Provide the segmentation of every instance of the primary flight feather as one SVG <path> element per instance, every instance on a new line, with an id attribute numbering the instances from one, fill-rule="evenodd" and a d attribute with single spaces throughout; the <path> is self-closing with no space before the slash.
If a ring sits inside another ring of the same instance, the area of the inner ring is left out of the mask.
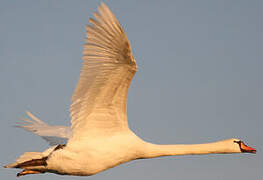
<path id="1" fill-rule="evenodd" d="M 204 144 L 182 145 L 158 145 L 143 141 L 129 129 L 127 119 L 127 99 L 128 91 L 131 81 L 137 70 L 137 65 L 132 53 L 129 41 L 124 31 L 116 18 L 106 5 L 103 2 L 98 9 L 98 13 L 94 13 L 95 19 L 90 18 L 89 25 L 87 25 L 87 37 L 83 52 L 83 63 L 78 83 L 73 95 L 70 109 L 71 121 L 71 127 L 59 126 L 52 126 L 48 125 L 37 118 L 31 113 L 27 112 L 28 116 L 33 120 L 24 119 L 26 123 L 17 125 L 17 126 L 41 136 L 53 146 L 43 152 L 26 152 L 13 163 L 4 167 L 9 168 L 17 168 L 24 169 L 16 176 L 49 172 L 64 175 L 69 175 L 86 176 L 95 174 L 107 169 L 132 160 L 158 157 L 162 156 L 204 154 L 221 153 L 242 153 L 244 152 L 255 153 L 256 150 L 246 145 L 238 139 L 231 139 Z M 64 139 L 66 144 L 61 144 L 60 138 Z"/>

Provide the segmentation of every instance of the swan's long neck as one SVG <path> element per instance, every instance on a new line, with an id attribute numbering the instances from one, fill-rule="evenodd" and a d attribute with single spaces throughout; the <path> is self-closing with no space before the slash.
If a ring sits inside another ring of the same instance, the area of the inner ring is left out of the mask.
<path id="1" fill-rule="evenodd" d="M 182 144 L 176 145 L 159 145 L 147 143 L 144 152 L 143 158 L 151 158 L 163 156 L 185 155 L 193 155 L 212 154 L 232 153 L 239 153 L 229 149 L 227 145 L 226 147 L 225 141 L 220 141 L 216 142 L 203 144 L 194 144 L 186 145 Z"/>

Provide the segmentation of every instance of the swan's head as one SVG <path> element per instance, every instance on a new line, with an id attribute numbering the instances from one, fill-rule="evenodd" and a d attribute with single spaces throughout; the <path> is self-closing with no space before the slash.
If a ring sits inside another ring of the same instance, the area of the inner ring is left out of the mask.
<path id="1" fill-rule="evenodd" d="M 238 139 L 230 139 L 223 141 L 226 145 L 232 149 L 232 152 L 241 153 L 256 153 L 256 149 L 253 148 L 248 146 L 242 141 Z"/>

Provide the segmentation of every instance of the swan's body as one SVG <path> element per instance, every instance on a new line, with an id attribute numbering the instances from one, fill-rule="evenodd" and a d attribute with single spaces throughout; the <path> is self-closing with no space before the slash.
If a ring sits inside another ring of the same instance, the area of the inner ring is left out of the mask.
<path id="1" fill-rule="evenodd" d="M 60 174 L 81 175 L 92 175 L 107 169 L 132 160 L 138 159 L 142 159 L 173 155 L 199 154 L 220 153 L 233 153 L 234 150 L 237 154 L 241 151 L 238 145 L 235 146 L 237 147 L 225 146 L 233 143 L 234 139 L 213 143 L 193 145 L 156 145 L 142 141 L 142 140 L 129 130 L 112 136 L 92 137 L 73 144 L 68 143 L 66 147 L 58 151 L 56 151 L 48 158 L 47 163 L 48 164 L 47 168 L 56 169 Z M 60 166 L 62 162 L 64 166 Z M 63 163 L 61 158 L 61 157 L 63 157 Z"/>
<path id="2" fill-rule="evenodd" d="M 132 55 L 128 39 L 125 34 L 116 18 L 103 2 L 99 9 L 99 14 L 94 14 L 96 20 L 90 19 L 90 24 L 87 28 L 87 43 L 84 47 L 83 65 L 79 81 L 72 98 L 71 113 L 71 127 L 59 126 L 53 127 L 44 123 L 28 112 L 33 121 L 25 119 L 29 124 L 19 126 L 26 130 L 31 131 L 41 136 L 48 141 L 51 145 L 55 145 L 43 152 L 28 152 L 18 158 L 15 163 L 10 164 L 4 167 L 11 168 L 18 168 L 25 169 L 18 176 L 29 174 L 33 174 L 49 172 L 60 174 L 85 176 L 83 175 L 92 175 L 123 163 L 136 159 L 151 158 L 163 156 L 178 155 L 222 153 L 235 153 L 248 152 L 255 153 L 256 150 L 247 146 L 241 141 L 237 139 L 230 139 L 206 144 L 186 145 L 158 145 L 149 143 L 144 141 L 137 136 L 129 129 L 127 120 L 126 107 L 128 89 L 131 81 L 137 70 L 136 62 Z M 67 141 L 66 145 L 56 145 L 61 143 L 59 137 Z"/>

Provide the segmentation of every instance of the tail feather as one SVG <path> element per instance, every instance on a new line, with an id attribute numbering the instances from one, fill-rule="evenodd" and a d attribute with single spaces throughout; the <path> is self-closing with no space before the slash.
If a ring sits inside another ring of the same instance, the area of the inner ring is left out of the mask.
<path id="1" fill-rule="evenodd" d="M 25 152 L 24 154 L 19 157 L 19 158 L 15 161 L 19 163 L 27 161 L 31 159 L 39 159 L 43 158 L 43 153 L 41 152 Z"/>
<path id="2" fill-rule="evenodd" d="M 3 167 L 8 168 L 21 168 L 30 167 L 34 166 L 34 167 L 38 166 L 42 166 L 42 167 L 47 165 L 46 161 L 48 157 L 58 146 L 54 146 L 50 148 L 43 152 L 26 152 L 17 159 L 16 158 L 16 162 L 9 164 Z M 61 146 L 63 145 L 59 145 L 59 147 Z"/>
<path id="3" fill-rule="evenodd" d="M 43 157 L 45 158 L 38 159 L 34 159 L 27 161 L 26 161 L 22 163 L 20 163 L 13 167 L 14 168 L 25 168 L 29 167 L 42 166 L 47 166 L 47 162 L 46 161 L 48 157 Z"/>
<path id="4" fill-rule="evenodd" d="M 37 166 L 46 165 L 47 156 L 45 157 L 42 152 L 26 152 L 18 158 L 15 163 L 14 163 L 9 164 L 3 167 L 7 168 L 22 168 L 30 166 Z"/>

